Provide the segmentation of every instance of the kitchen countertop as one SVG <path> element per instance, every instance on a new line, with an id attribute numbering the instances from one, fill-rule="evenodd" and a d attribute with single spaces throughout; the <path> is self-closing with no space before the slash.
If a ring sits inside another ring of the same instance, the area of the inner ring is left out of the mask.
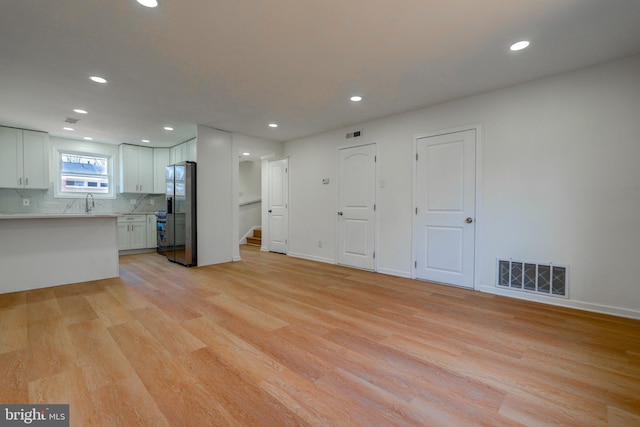
<path id="1" fill-rule="evenodd" d="M 0 214 L 0 220 L 30 219 L 66 219 L 89 218 L 116 218 L 123 215 L 121 214 L 104 214 L 100 213 L 92 214 L 94 213 L 82 214 L 83 213 L 75 214 L 54 214 L 56 213 L 48 214 L 27 214 L 20 213 L 16 214 Z"/>

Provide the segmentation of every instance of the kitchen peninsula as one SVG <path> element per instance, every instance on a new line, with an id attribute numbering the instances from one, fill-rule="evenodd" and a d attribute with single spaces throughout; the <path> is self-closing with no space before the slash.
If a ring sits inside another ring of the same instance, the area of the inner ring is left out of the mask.
<path id="1" fill-rule="evenodd" d="M 119 270 L 116 219 L 120 215 L 106 214 L 0 214 L 0 294 L 74 283 L 115 277 L 119 277 Z"/>

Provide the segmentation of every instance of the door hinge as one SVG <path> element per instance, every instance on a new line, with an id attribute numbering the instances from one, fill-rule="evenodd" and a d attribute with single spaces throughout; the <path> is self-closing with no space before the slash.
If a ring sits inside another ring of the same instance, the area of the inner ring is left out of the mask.
<path id="1" fill-rule="evenodd" d="M 376 257 L 376 254 L 374 250 L 373 255 L 373 259 L 377 258 Z"/>
<path id="2" fill-rule="evenodd" d="M 288 244 L 288 239 L 285 239 L 285 244 Z"/>
<path id="3" fill-rule="evenodd" d="M 285 173 L 288 173 L 288 168 L 285 168 Z"/>
<path id="4" fill-rule="evenodd" d="M 416 153 L 416 161 L 418 161 L 418 153 Z"/>
<path id="5" fill-rule="evenodd" d="M 418 209 L 416 206 L 415 211 L 416 216 L 418 213 Z"/>
<path id="6" fill-rule="evenodd" d="M 418 269 L 417 268 L 417 261 L 414 261 L 414 268 Z"/>
<path id="7" fill-rule="evenodd" d="M 376 204 L 374 204 L 374 211 L 376 211 Z"/>
<path id="8" fill-rule="evenodd" d="M 374 156 L 374 163 L 378 162 L 377 161 L 377 156 Z"/>

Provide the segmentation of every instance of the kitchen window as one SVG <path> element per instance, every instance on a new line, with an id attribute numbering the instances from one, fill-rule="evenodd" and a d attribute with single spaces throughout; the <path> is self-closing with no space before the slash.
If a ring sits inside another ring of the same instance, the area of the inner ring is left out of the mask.
<path id="1" fill-rule="evenodd" d="M 97 197 L 110 198 L 114 198 L 113 161 L 112 155 L 99 153 L 70 151 L 58 149 L 57 152 L 57 167 L 55 191 L 55 197 L 85 197 L 87 193 L 91 193 Z"/>

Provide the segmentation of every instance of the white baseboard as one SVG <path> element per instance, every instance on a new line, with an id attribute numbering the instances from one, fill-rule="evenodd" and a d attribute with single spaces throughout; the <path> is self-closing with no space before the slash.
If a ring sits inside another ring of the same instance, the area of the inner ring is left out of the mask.
<path id="1" fill-rule="evenodd" d="M 587 302 L 564 299 L 549 297 L 542 295 L 528 293 L 499 288 L 492 286 L 488 286 L 480 285 L 479 291 L 524 300 L 543 303 L 558 306 L 571 308 L 610 315 L 635 319 L 640 319 L 640 311 L 591 303 Z"/>
<path id="2" fill-rule="evenodd" d="M 377 272 L 383 274 L 399 277 L 412 279 L 412 277 L 410 272 L 401 271 L 392 269 L 380 268 L 378 268 Z"/>
<path id="3" fill-rule="evenodd" d="M 233 258 L 233 262 L 237 262 L 242 260 L 243 259 L 239 256 L 234 256 Z"/>
<path id="4" fill-rule="evenodd" d="M 332 264 L 336 264 L 336 260 L 331 259 L 327 258 L 313 256 L 302 254 L 289 252 L 287 255 L 292 257 L 310 260 L 315 261 Z"/>
<path id="5" fill-rule="evenodd" d="M 529 301 L 570 308 L 616 316 L 635 319 L 640 319 L 640 310 L 635 310 L 592 303 L 581 301 L 549 297 L 543 295 L 514 291 L 507 289 L 498 288 L 494 286 L 486 286 L 481 284 L 477 291 Z M 333 259 L 314 256 L 298 253 L 291 252 L 286 255 L 293 257 L 336 265 L 337 261 Z M 411 279 L 412 276 L 410 272 L 384 268 L 378 268 L 377 273 Z M 261 251 L 268 252 L 267 247 L 261 247 Z"/>

